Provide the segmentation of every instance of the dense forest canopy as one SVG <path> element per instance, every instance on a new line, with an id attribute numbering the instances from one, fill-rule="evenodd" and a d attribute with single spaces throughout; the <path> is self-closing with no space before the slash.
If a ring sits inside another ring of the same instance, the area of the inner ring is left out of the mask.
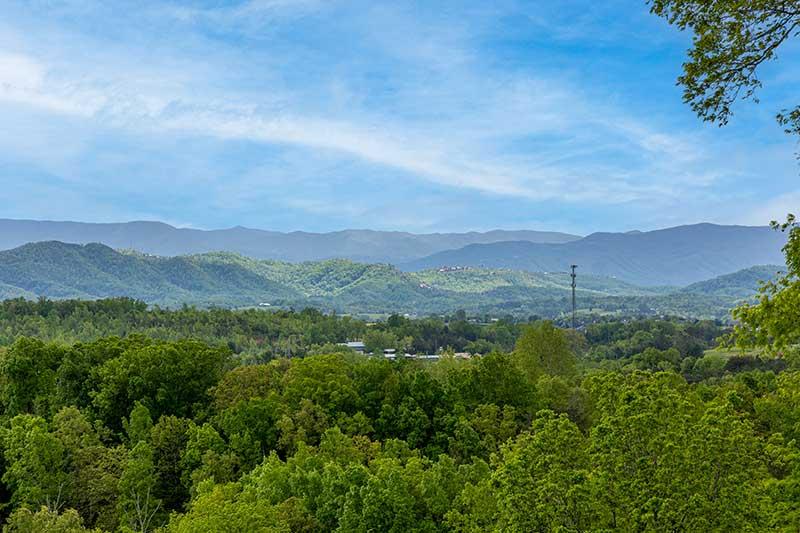
<path id="1" fill-rule="evenodd" d="M 762 290 L 761 302 L 737 310 L 741 322 L 735 331 L 718 322 L 665 319 L 599 320 L 577 330 L 562 329 L 547 321 L 475 320 L 461 312 L 446 318 L 411 319 L 395 316 L 378 324 L 314 311 L 161 310 L 130 299 L 91 301 L 8 300 L 0 305 L 0 430 L 2 450 L 0 489 L 7 531 L 321 532 L 326 531 L 729 531 L 794 531 L 800 519 L 800 401 L 800 367 L 794 331 L 774 317 L 796 298 L 797 230 L 790 225 L 790 274 Z M 357 338 L 376 354 L 390 348 L 409 353 L 438 353 L 439 361 L 360 355 L 339 343 Z M 739 343 L 737 350 L 721 350 L 720 344 Z"/>

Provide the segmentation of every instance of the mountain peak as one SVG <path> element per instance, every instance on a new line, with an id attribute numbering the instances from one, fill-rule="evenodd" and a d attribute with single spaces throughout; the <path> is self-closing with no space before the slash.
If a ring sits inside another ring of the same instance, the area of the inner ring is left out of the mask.
<path id="1" fill-rule="evenodd" d="M 758 264 L 780 264 L 783 260 L 782 248 L 787 237 L 766 227 L 728 226 L 697 224 L 646 232 L 624 233 L 596 232 L 582 239 L 558 244 L 546 244 L 514 241 L 490 244 L 475 244 L 459 249 L 437 253 L 426 258 L 405 264 L 405 268 L 412 271 L 451 265 L 552 272 L 568 270 L 570 264 L 578 264 L 581 273 L 615 277 L 628 282 L 646 286 L 670 285 L 680 286 L 726 274 Z"/>
<path id="2" fill-rule="evenodd" d="M 458 248 L 473 243 L 487 243 L 520 239 L 532 242 L 553 243 L 568 242 L 580 237 L 564 233 L 551 232 L 495 230 L 490 232 L 415 234 L 403 232 L 360 229 L 321 233 L 298 231 L 284 233 L 237 226 L 228 229 L 208 230 L 175 227 L 161 222 L 141 221 L 108 224 L 0 219 L 0 250 L 13 248 L 29 242 L 54 240 L 82 244 L 98 241 L 115 249 L 136 249 L 146 253 L 162 256 L 188 255 L 222 250 L 239 253 L 248 257 L 289 261 L 308 261 L 340 257 L 358 261 L 371 262 L 398 263 L 414 260 L 441 251 Z"/>

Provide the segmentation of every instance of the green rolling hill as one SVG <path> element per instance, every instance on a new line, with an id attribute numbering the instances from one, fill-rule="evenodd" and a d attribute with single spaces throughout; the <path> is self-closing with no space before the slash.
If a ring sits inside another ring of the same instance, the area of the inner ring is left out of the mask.
<path id="1" fill-rule="evenodd" d="M 131 251 L 117 251 L 100 244 L 75 245 L 52 241 L 29 244 L 0 253 L 0 298 L 34 297 L 96 299 L 117 296 L 133 297 L 151 304 L 169 307 L 183 305 L 239 307 L 260 305 L 305 307 L 309 306 L 355 314 L 386 314 L 394 312 L 416 314 L 445 313 L 460 309 L 475 313 L 555 316 L 570 309 L 570 276 L 565 272 L 542 273 L 493 268 L 440 269 L 406 272 L 388 264 L 368 264 L 339 259 L 313 262 L 293 263 L 248 258 L 237 254 L 218 252 L 165 258 Z M 724 317 L 736 302 L 752 294 L 760 279 L 769 279 L 779 267 L 758 267 L 682 288 L 637 286 L 611 277 L 579 275 L 578 301 L 582 312 L 645 314 L 678 314 L 694 316 Z"/>
<path id="2" fill-rule="evenodd" d="M 781 273 L 785 273 L 786 268 L 776 265 L 759 265 L 715 278 L 691 284 L 683 289 L 684 292 L 742 299 L 748 298 L 754 295 L 756 290 L 762 282 L 774 280 Z"/>

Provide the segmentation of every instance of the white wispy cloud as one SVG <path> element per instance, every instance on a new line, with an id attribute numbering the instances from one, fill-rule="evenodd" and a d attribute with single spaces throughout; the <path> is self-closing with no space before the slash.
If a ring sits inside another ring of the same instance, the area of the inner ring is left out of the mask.
<path id="1" fill-rule="evenodd" d="M 359 179 L 406 181 L 454 191 L 475 191 L 489 200 L 512 198 L 524 201 L 592 205 L 633 205 L 668 208 L 670 216 L 685 216 L 700 197 L 714 198 L 723 182 L 747 172 L 727 159 L 732 150 L 701 131 L 686 131 L 662 114 L 645 114 L 602 86 L 594 86 L 575 71 L 507 65 L 488 55 L 483 41 L 501 38 L 507 4 L 465 6 L 463 21 L 446 8 L 440 15 L 414 4 L 384 3 L 353 6 L 315 0 L 251 0 L 203 7 L 191 2 L 148 2 L 126 12 L 131 21 L 97 0 L 62 0 L 55 6 L 60 18 L 38 22 L 50 13 L 43 2 L 17 39 L 4 41 L 0 22 L 0 105 L 63 117 L 110 135 L 137 135 L 151 139 L 202 138 L 223 141 L 246 141 L 266 147 L 284 146 L 344 161 L 354 160 L 371 169 L 385 167 L 393 172 L 374 172 Z M 246 205 L 254 189 L 274 187 L 274 176 L 312 183 L 320 168 L 310 165 L 296 169 L 303 175 L 291 177 L 279 167 L 239 172 L 214 188 L 228 195 L 219 206 L 231 210 Z M 328 215 L 331 189 L 279 198 L 287 208 Z M 356 200 L 340 211 L 344 217 L 367 216 L 370 208 Z M 70 171 L 75 174 L 84 160 L 103 161 L 102 157 L 82 151 Z M 102 23 L 124 30 L 118 40 L 100 32 Z M 597 8 L 580 23 L 597 31 Z M 299 39 L 297 25 L 320 19 Z M 328 18 L 327 9 L 346 9 L 345 17 Z M 101 13 L 104 20 L 79 24 L 93 13 Z M 211 182 L 216 167 L 210 166 L 203 179 Z M 332 35 L 316 41 L 318 28 Z M 546 25 L 553 14 L 545 9 L 546 18 L 536 23 Z M 187 171 L 175 181 L 193 179 Z M 582 35 L 560 36 L 574 42 Z M 37 157 L 45 161 L 49 156 L 44 149 Z M 51 131 L 43 143 L 54 143 Z M 76 135 L 64 130 L 65 141 Z"/>
<path id="2" fill-rule="evenodd" d="M 0 99 L 7 102 L 31 106 L 54 112 L 89 116 L 97 110 L 96 102 L 90 102 L 95 98 L 84 92 L 76 94 L 75 91 L 53 90 L 47 79 L 47 71 L 46 67 L 30 57 L 24 55 L 5 53 L 0 52 Z"/>
<path id="3" fill-rule="evenodd" d="M 261 111 L 257 105 L 233 97 L 229 103 L 219 105 L 188 94 L 126 92 L 124 80 L 72 80 L 53 74 L 56 69 L 28 56 L 4 53 L 0 58 L 0 100 L 31 106 L 53 112 L 102 119 L 109 123 L 150 130 L 158 133 L 199 134 L 221 138 L 304 146 L 313 149 L 334 150 L 350 156 L 403 170 L 420 178 L 451 187 L 472 189 L 488 193 L 538 199 L 557 197 L 567 200 L 630 201 L 651 191 L 653 186 L 634 183 L 621 174 L 607 173 L 600 180 L 569 168 L 506 161 L 481 152 L 483 138 L 499 135 L 522 135 L 532 131 L 552 132 L 554 128 L 567 129 L 575 127 L 573 117 L 541 112 L 556 103 L 574 108 L 580 105 L 576 95 L 563 95 L 563 89 L 545 92 L 540 85 L 527 85 L 533 90 L 530 95 L 521 95 L 518 88 L 500 91 L 486 99 L 491 103 L 484 116 L 415 124 L 372 121 L 366 124 L 334 118 L 301 115 L 287 110 Z M 653 132 L 629 119 L 597 114 L 587 117 L 582 111 L 581 118 L 604 130 L 618 132 L 644 151 L 675 160 L 680 158 L 689 159 L 687 147 L 677 139 L 663 133 Z M 574 191 L 567 183 L 575 179 L 583 180 L 580 189 Z M 499 127 L 489 129 L 494 122 Z"/>
<path id="4" fill-rule="evenodd" d="M 198 7 L 194 5 L 177 4 L 170 2 L 166 2 L 151 9 L 154 13 L 173 18 L 184 23 L 194 23 L 213 24 L 219 29 L 230 29 L 234 28 L 240 31 L 252 32 L 264 29 L 264 25 L 284 18 L 298 16 L 309 11 L 319 9 L 331 4 L 333 0 L 256 0 L 249 0 L 240 3 L 207 7 Z"/>

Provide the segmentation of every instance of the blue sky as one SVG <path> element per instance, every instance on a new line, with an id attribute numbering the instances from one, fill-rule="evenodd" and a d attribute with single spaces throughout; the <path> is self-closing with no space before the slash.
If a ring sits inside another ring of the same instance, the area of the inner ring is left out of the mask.
<path id="1" fill-rule="evenodd" d="M 368 228 L 422 232 L 529 228 L 578 232 L 648 229 L 695 222 L 762 224 L 800 206 L 800 173 L 794 140 L 782 134 L 773 117 L 776 111 L 793 103 L 800 76 L 798 46 L 789 46 L 763 72 L 762 104 L 741 103 L 730 127 L 702 124 L 684 104 L 675 82 L 690 38 L 649 14 L 646 3 L 628 0 L 371 2 L 327 0 L 117 0 L 3 0 L 0 15 L 0 217 L 93 221 L 160 220 L 181 226 L 216 228 L 240 225 L 267 229 L 325 231 L 347 228 Z"/>

